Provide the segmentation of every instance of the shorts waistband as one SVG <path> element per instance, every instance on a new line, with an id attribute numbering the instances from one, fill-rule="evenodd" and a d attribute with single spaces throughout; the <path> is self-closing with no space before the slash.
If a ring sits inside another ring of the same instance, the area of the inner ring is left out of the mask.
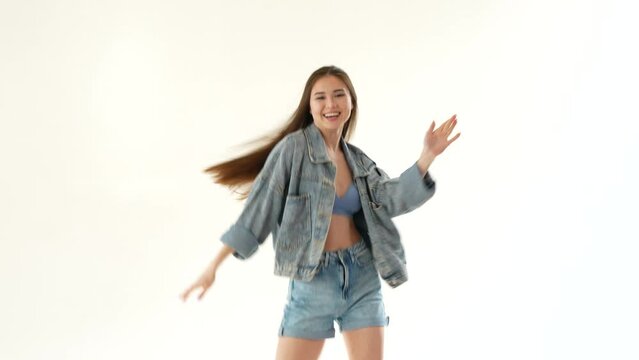
<path id="1" fill-rule="evenodd" d="M 361 253 L 368 250 L 367 246 L 364 240 L 361 237 L 358 242 L 347 248 L 331 251 L 324 251 L 321 256 L 320 261 L 321 264 L 327 264 L 333 261 L 340 259 L 355 259 Z"/>

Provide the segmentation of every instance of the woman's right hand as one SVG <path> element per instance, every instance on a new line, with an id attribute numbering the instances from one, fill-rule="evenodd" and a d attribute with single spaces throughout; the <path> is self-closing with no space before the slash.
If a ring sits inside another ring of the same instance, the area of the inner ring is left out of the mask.
<path id="1" fill-rule="evenodd" d="M 181 295 L 182 300 L 186 301 L 190 293 L 194 291 L 195 289 L 202 288 L 202 290 L 198 296 L 198 300 L 201 300 L 207 291 L 213 283 L 215 279 L 217 268 L 217 264 L 211 263 L 194 283 L 184 291 Z"/>

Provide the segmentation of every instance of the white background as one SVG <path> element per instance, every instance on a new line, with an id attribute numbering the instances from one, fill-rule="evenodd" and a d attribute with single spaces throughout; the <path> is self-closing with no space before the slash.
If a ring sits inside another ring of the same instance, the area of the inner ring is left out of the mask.
<path id="1" fill-rule="evenodd" d="M 457 112 L 462 136 L 430 168 L 439 188 L 433 200 L 396 221 L 406 247 L 410 281 L 395 290 L 383 285 L 390 325 L 386 330 L 386 359 L 639 359 L 639 265 L 637 108 L 638 97 L 637 6 L 633 1 L 363 1 L 1 1 L 0 10 L 0 359 L 273 359 L 288 280 L 272 275 L 273 253 L 270 239 L 250 261 L 226 260 L 204 301 L 179 302 L 178 295 L 200 273 L 220 247 L 219 236 L 234 222 L 242 206 L 227 189 L 214 184 L 201 170 L 241 152 L 239 145 L 280 126 L 296 107 L 307 77 L 319 66 L 338 65 L 350 74 L 360 100 L 360 122 L 352 142 L 365 150 L 389 175 L 396 176 L 418 158 L 424 133 L 432 120 L 442 121 Z M 340 335 L 326 343 L 322 359 L 347 359 Z"/>

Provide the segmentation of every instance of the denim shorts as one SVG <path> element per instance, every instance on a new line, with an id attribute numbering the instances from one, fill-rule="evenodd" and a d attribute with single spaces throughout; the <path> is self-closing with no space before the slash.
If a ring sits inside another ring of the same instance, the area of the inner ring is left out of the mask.
<path id="1" fill-rule="evenodd" d="M 372 254 L 364 241 L 362 240 L 349 248 L 322 253 L 319 270 L 311 281 L 290 280 L 286 306 L 279 331 L 279 336 L 313 339 L 331 338 L 335 336 L 334 321 L 338 323 L 341 332 L 361 328 L 388 325 L 389 319 L 385 313 L 381 290 L 381 283 L 373 262 Z"/>

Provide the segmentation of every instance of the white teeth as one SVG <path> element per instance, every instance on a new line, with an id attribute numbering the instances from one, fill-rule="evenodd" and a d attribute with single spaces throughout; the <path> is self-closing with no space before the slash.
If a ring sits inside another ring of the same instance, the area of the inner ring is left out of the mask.
<path id="1" fill-rule="evenodd" d="M 340 114 L 338 113 L 328 113 L 323 115 L 326 117 L 332 117 L 337 116 Z"/>

